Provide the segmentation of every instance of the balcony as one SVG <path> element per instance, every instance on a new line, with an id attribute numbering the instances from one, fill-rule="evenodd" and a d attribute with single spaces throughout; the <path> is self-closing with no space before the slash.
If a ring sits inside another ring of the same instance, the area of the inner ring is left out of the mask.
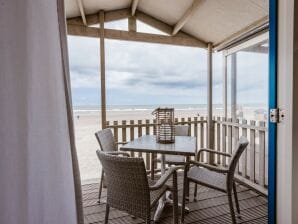
<path id="1" fill-rule="evenodd" d="M 217 151 L 232 153 L 235 147 L 235 143 L 240 136 L 246 136 L 249 140 L 249 146 L 242 156 L 236 171 L 237 187 L 242 214 L 242 218 L 237 221 L 240 223 L 267 223 L 267 187 L 268 183 L 267 172 L 268 157 L 267 152 L 267 128 L 264 122 L 260 121 L 235 120 L 233 123 L 232 119 L 226 119 L 219 117 L 213 117 L 214 129 L 214 149 Z M 226 195 L 218 192 L 198 185 L 198 195 L 194 201 L 193 192 L 194 185 L 191 185 L 190 192 L 190 199 L 187 205 L 191 211 L 186 217 L 185 223 L 194 223 L 198 221 L 201 223 L 230 223 L 230 216 Z M 115 141 L 121 144 L 132 140 L 143 135 L 155 134 L 155 120 L 149 120 L 112 121 L 108 121 L 106 125 L 113 130 Z M 98 182 L 95 182 L 82 185 L 83 193 L 85 223 L 102 223 L 104 220 L 105 208 L 104 202 L 98 205 Z M 185 125 L 190 125 L 191 136 L 196 136 L 198 149 L 206 147 L 207 137 L 207 119 L 203 117 L 188 117 L 175 120 L 176 124 Z M 141 219 L 134 219 L 128 214 L 112 209 L 110 216 L 110 223 L 142 223 Z M 143 157 L 149 174 L 153 167 L 155 171 L 155 175 L 158 175 L 159 168 L 156 164 L 152 162 L 156 155 L 147 153 L 130 153 L 134 157 Z M 211 158 L 204 156 L 203 160 L 211 162 L 221 166 L 226 166 L 228 161 L 215 156 Z M 172 215 L 171 209 L 167 209 L 163 214 L 160 223 L 171 223 Z M 179 187 L 179 200 L 181 201 L 182 182 L 183 180 L 182 173 L 179 173 L 178 179 Z M 106 189 L 104 189 L 102 201 L 105 201 Z"/>

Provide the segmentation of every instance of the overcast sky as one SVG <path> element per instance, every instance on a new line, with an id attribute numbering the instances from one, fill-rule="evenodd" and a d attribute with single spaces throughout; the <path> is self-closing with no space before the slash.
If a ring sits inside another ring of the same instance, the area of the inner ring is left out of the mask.
<path id="1" fill-rule="evenodd" d="M 122 41 L 110 40 L 105 40 L 106 64 L 106 73 L 107 105 L 114 105 L 178 104 L 205 104 L 207 101 L 207 54 L 206 50 L 195 48 Z M 68 40 L 70 61 L 71 80 L 73 99 L 74 105 L 96 105 L 100 104 L 100 76 L 99 71 L 100 67 L 99 48 L 99 40 L 95 38 L 88 38 L 69 36 Z M 238 53 L 238 67 L 237 88 L 238 94 L 237 99 L 239 103 L 267 103 L 267 83 L 268 71 L 267 58 L 264 54 Z M 213 83 L 214 104 L 222 103 L 222 53 L 214 54 Z M 120 29 L 127 30 L 127 24 L 125 20 L 120 22 L 108 24 L 108 28 Z M 151 28 L 144 24 L 137 22 L 138 29 L 142 32 L 161 33 Z"/>

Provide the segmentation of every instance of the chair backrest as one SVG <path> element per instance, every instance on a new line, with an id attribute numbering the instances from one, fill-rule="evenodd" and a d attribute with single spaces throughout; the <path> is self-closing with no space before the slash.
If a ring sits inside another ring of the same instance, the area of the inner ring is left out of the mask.
<path id="1" fill-rule="evenodd" d="M 111 129 L 104 129 L 95 133 L 95 135 L 99 143 L 100 147 L 102 151 L 116 151 L 117 149 L 116 143 L 115 143 L 113 134 L 112 133 Z"/>
<path id="2" fill-rule="evenodd" d="M 175 125 L 175 135 L 178 136 L 189 136 L 190 134 L 190 126 L 188 125 Z"/>
<path id="3" fill-rule="evenodd" d="M 231 161 L 230 159 L 229 168 L 228 166 L 229 171 L 227 177 L 228 186 L 232 187 L 235 170 L 238 162 L 240 158 L 240 157 L 246 148 L 249 143 L 246 137 L 242 136 L 239 140 L 237 144 L 237 147 L 232 154 Z"/>
<path id="4" fill-rule="evenodd" d="M 148 182 L 144 162 L 142 158 L 123 157 L 111 155 L 97 150 L 96 152 L 100 161 L 101 161 L 106 176 L 107 192 L 107 203 L 112 207 L 124 211 L 128 212 L 130 214 L 140 218 L 146 219 L 150 213 L 150 194 Z"/>

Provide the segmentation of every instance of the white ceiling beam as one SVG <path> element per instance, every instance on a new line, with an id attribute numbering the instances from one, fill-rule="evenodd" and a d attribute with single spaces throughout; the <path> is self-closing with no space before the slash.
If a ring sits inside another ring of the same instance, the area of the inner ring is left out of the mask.
<path id="1" fill-rule="evenodd" d="M 130 14 L 131 16 L 131 12 L 130 8 L 124 8 L 126 9 L 121 9 L 109 11 L 105 12 L 105 22 L 117 21 L 118 20 L 129 18 Z M 86 15 L 87 24 L 90 25 L 98 24 L 99 22 L 98 13 L 96 13 L 92 14 Z M 77 25 L 83 25 L 81 17 L 75 17 L 73 18 L 68 18 L 67 21 L 68 24 Z"/>
<path id="2" fill-rule="evenodd" d="M 143 42 L 163 44 L 173 45 L 186 46 L 193 47 L 206 48 L 206 44 L 203 43 L 194 38 L 188 37 L 159 35 L 155 34 L 141 33 L 129 31 L 125 31 L 109 29 L 104 29 L 104 37 L 107 39 L 111 39 L 131 41 Z M 68 24 L 67 29 L 69 35 L 82 36 L 99 38 L 99 28 Z"/>
<path id="3" fill-rule="evenodd" d="M 139 2 L 139 0 L 132 0 L 131 9 L 131 15 L 134 16 Z"/>
<path id="4" fill-rule="evenodd" d="M 82 1 L 81 0 L 77 0 L 77 2 L 81 16 L 82 20 L 84 25 L 87 26 L 87 22 L 84 10 Z"/>
<path id="5" fill-rule="evenodd" d="M 177 23 L 174 28 L 172 34 L 172 35 L 176 35 L 179 32 L 189 19 L 196 10 L 202 1 L 200 0 L 193 0 L 192 4 L 187 10 Z"/>

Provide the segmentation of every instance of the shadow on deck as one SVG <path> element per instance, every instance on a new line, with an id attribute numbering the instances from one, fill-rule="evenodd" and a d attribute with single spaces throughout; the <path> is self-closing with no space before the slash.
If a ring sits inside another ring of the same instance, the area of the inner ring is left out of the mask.
<path id="1" fill-rule="evenodd" d="M 186 204 L 190 209 L 190 213 L 185 216 L 185 224 L 195 223 L 206 224 L 216 224 L 231 223 L 227 196 L 220 192 L 198 185 L 198 192 L 197 201 L 194 201 L 193 194 L 194 185 L 191 183 L 190 196 L 190 201 Z M 237 189 L 241 211 L 241 219 L 236 220 L 239 223 L 254 224 L 268 223 L 267 214 L 267 198 L 252 191 L 242 185 L 237 185 Z M 83 204 L 84 208 L 85 224 L 98 223 L 103 223 L 105 215 L 105 209 L 106 189 L 103 190 L 101 204 L 97 204 L 98 196 L 98 183 L 94 183 L 90 184 L 82 185 L 83 197 Z M 145 223 L 140 219 L 136 219 L 125 213 L 111 208 L 109 219 L 109 224 L 132 224 Z M 159 223 L 162 224 L 172 224 L 172 208 L 166 208 Z M 182 199 L 182 177 L 180 174 L 178 179 L 179 197 L 179 203 Z"/>

